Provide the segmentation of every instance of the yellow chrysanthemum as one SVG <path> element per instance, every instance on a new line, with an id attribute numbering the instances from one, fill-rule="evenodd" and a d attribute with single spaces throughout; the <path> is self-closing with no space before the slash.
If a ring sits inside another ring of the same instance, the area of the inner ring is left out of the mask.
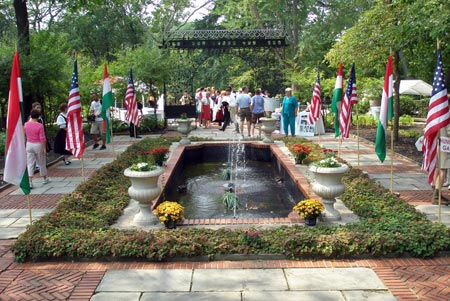
<path id="1" fill-rule="evenodd" d="M 307 199 L 297 203 L 293 208 L 293 210 L 303 217 L 310 216 L 319 216 L 322 211 L 324 211 L 324 207 L 322 203 L 319 201 L 315 199 Z"/>

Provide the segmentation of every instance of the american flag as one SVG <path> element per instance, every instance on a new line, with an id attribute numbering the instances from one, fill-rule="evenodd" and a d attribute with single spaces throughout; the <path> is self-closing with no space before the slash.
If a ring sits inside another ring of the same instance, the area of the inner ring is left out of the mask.
<path id="1" fill-rule="evenodd" d="M 80 158 L 83 154 L 85 146 L 84 140 L 84 136 L 81 112 L 81 105 L 78 81 L 77 61 L 75 59 L 70 89 L 68 102 L 67 125 L 66 145 L 66 149 L 70 151 L 75 157 Z"/>
<path id="2" fill-rule="evenodd" d="M 437 158 L 438 136 L 439 130 L 450 124 L 450 116 L 447 92 L 444 81 L 445 79 L 443 71 L 442 58 L 440 49 L 437 50 L 437 61 L 434 76 L 432 93 L 429 104 L 423 143 L 422 149 L 424 154 L 424 158 L 422 164 L 422 169 L 428 171 L 428 183 L 432 184 L 436 166 Z"/>
<path id="3" fill-rule="evenodd" d="M 133 80 L 132 71 L 130 68 L 130 73 L 124 102 L 124 106 L 128 109 L 127 110 L 125 118 L 127 121 L 132 122 L 135 126 L 139 126 L 139 111 L 137 107 L 136 95 Z"/>
<path id="4" fill-rule="evenodd" d="M 351 118 L 352 105 L 358 102 L 357 94 L 356 81 L 355 69 L 355 65 L 353 62 L 347 87 L 342 104 L 339 119 L 340 130 L 343 138 L 348 138 L 350 130 Z"/>
<path id="5" fill-rule="evenodd" d="M 320 118 L 321 108 L 321 97 L 320 78 L 320 74 L 318 69 L 316 81 L 314 87 L 311 101 L 310 110 L 308 117 L 308 122 L 309 124 L 313 124 Z"/>

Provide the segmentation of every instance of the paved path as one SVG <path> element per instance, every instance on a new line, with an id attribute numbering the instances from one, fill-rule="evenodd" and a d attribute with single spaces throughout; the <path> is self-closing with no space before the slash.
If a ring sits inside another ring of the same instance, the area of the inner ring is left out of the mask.
<path id="1" fill-rule="evenodd" d="M 286 260 L 268 260 L 158 263 L 136 262 L 94 262 L 90 263 L 50 262 L 16 264 L 9 248 L 18 234 L 24 231 L 28 221 L 27 200 L 16 188 L 12 187 L 0 193 L 0 300 L 219 300 L 414 300 L 450 300 L 450 257 L 440 257 L 429 260 L 410 258 L 395 259 L 294 261 Z M 69 167 L 58 163 L 49 168 L 52 183 L 44 185 L 37 180 L 31 196 L 32 214 L 34 220 L 53 209 L 62 195 L 69 193 L 82 181 L 81 162 L 75 160 Z M 425 184 L 425 176 L 416 165 L 398 156 L 395 160 L 396 174 L 394 189 L 405 200 L 423 210 L 429 210 L 429 219 L 434 219 L 437 206 L 428 205 L 432 190 Z M 365 142 L 360 144 L 361 168 L 385 186 L 389 181 L 389 163 L 381 164 L 373 159 L 373 147 Z M 87 179 L 97 168 L 114 159 L 111 147 L 104 151 L 88 149 L 85 154 L 85 172 Z M 223 133 L 214 128 L 208 129 L 197 129 L 191 135 L 217 139 L 227 139 L 233 136 L 230 129 Z M 356 143 L 354 139 L 350 139 L 342 145 L 342 157 L 352 165 L 356 165 Z M 134 141 L 126 137 L 115 137 L 115 154 L 119 153 Z M 324 136 L 320 141 L 325 147 L 337 149 L 337 142 L 330 136 Z M 167 135 L 177 135 L 170 131 Z"/>

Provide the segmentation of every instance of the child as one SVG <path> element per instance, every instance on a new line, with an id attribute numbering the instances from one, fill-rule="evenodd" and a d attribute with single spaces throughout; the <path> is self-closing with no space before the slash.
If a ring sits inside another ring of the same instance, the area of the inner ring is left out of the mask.
<path id="1" fill-rule="evenodd" d="M 229 103 L 225 101 L 223 101 L 222 104 L 222 106 L 224 110 L 223 126 L 218 130 L 225 131 L 226 127 L 229 125 L 230 121 L 230 113 L 228 109 Z"/>

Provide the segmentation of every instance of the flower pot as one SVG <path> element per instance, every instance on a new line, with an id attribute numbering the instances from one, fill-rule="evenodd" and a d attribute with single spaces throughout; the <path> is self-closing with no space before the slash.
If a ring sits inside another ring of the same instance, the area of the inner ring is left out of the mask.
<path id="1" fill-rule="evenodd" d="M 305 225 L 310 226 L 316 226 L 317 220 L 317 216 L 313 215 L 309 215 L 304 218 L 305 224 Z"/>
<path id="2" fill-rule="evenodd" d="M 182 136 L 182 138 L 179 143 L 182 145 L 185 145 L 190 144 L 190 140 L 187 137 L 188 135 L 191 131 L 191 123 L 192 123 L 191 119 L 179 119 L 177 120 L 178 126 L 177 130 Z"/>
<path id="3" fill-rule="evenodd" d="M 168 229 L 175 229 L 176 227 L 176 221 L 173 221 L 169 219 L 168 221 L 164 222 L 164 226 Z"/>
<path id="4" fill-rule="evenodd" d="M 303 164 L 303 160 L 307 157 L 307 155 L 303 153 L 304 154 L 297 155 L 295 158 L 295 164 Z"/>
<path id="5" fill-rule="evenodd" d="M 161 168 L 150 171 L 133 171 L 128 168 L 124 170 L 124 175 L 131 180 L 131 185 L 128 190 L 128 193 L 131 198 L 139 202 L 140 211 L 135 216 L 133 220 L 136 225 L 141 226 L 158 225 L 158 221 L 150 209 L 152 201 L 161 193 L 161 188 L 157 185 L 159 176 L 165 171 Z"/>
<path id="6" fill-rule="evenodd" d="M 319 167 L 312 165 L 309 170 L 311 171 L 314 177 L 312 185 L 312 190 L 318 195 L 322 198 L 322 202 L 325 208 L 325 212 L 323 214 L 324 218 L 333 221 L 340 220 L 341 218 L 340 214 L 334 207 L 336 200 L 335 198 L 343 193 L 346 187 L 342 184 L 341 180 L 344 174 L 348 169 L 347 165 L 344 164 L 339 167 Z"/>
<path id="7" fill-rule="evenodd" d="M 264 118 L 260 118 L 260 120 L 262 124 L 261 129 L 264 133 L 264 136 L 263 143 L 274 143 L 274 141 L 272 137 L 272 133 L 275 131 L 275 127 L 276 119 L 272 118 L 262 117 Z"/>

